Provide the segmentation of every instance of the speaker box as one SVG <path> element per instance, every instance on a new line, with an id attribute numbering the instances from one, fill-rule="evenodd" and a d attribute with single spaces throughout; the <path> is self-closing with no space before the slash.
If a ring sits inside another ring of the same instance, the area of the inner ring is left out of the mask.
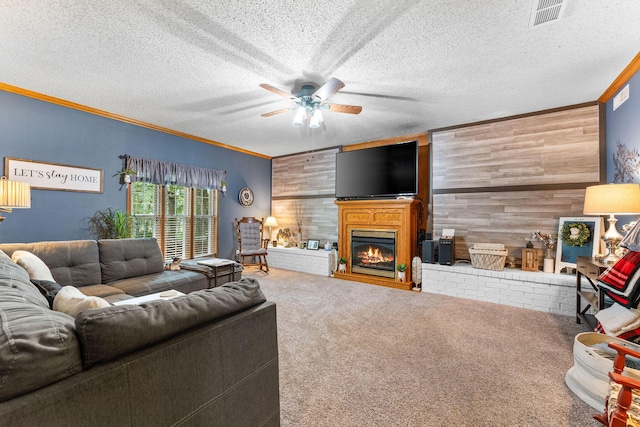
<path id="1" fill-rule="evenodd" d="M 455 262 L 455 244 L 453 238 L 440 238 L 438 244 L 438 260 L 441 265 L 453 265 Z"/>
<path id="2" fill-rule="evenodd" d="M 425 263 L 429 263 L 433 264 L 438 262 L 438 240 L 423 240 L 422 243 L 422 261 Z"/>

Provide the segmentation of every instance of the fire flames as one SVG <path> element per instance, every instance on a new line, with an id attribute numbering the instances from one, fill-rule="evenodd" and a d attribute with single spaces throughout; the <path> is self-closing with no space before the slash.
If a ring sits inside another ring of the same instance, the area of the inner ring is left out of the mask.
<path id="1" fill-rule="evenodd" d="M 358 258 L 362 264 L 376 264 L 393 261 L 393 257 L 385 257 L 377 246 L 373 248 L 370 245 L 367 250 L 359 252 L 357 255 Z"/>

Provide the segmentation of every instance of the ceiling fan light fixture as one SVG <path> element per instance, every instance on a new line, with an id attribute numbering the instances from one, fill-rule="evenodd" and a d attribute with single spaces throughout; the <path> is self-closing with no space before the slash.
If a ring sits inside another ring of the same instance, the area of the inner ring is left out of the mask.
<path id="1" fill-rule="evenodd" d="M 318 118 L 317 119 L 316 114 L 314 114 L 310 119 L 309 128 L 319 128 L 320 126 Z"/>
<path id="2" fill-rule="evenodd" d="M 313 117 L 314 118 L 316 119 L 318 123 L 322 123 L 324 121 L 321 109 L 319 107 L 315 109 Z"/>
<path id="3" fill-rule="evenodd" d="M 303 126 L 305 118 L 306 118 L 306 110 L 304 106 L 297 107 L 297 111 L 292 124 L 296 127 L 300 127 Z"/>
<path id="4" fill-rule="evenodd" d="M 308 128 L 318 128 L 323 121 L 323 115 L 321 109 L 333 111 L 340 113 L 357 114 L 361 113 L 362 107 L 358 106 L 337 104 L 323 104 L 331 96 L 344 87 L 344 83 L 333 77 L 316 91 L 316 86 L 311 84 L 302 85 L 300 90 L 296 95 L 291 95 L 284 91 L 267 84 L 260 84 L 259 86 L 280 96 L 294 101 L 294 105 L 290 107 L 261 114 L 262 117 L 269 117 L 289 111 L 295 110 L 296 112 L 292 125 L 295 127 L 302 127 L 309 116 Z"/>

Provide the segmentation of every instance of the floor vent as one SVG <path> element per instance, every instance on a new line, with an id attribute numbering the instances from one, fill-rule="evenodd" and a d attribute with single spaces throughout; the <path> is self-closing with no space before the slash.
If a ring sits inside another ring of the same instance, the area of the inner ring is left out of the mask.
<path id="1" fill-rule="evenodd" d="M 563 15 L 566 4 L 568 0 L 532 0 L 532 6 L 529 26 L 532 28 L 537 26 L 554 22 L 560 19 Z"/>

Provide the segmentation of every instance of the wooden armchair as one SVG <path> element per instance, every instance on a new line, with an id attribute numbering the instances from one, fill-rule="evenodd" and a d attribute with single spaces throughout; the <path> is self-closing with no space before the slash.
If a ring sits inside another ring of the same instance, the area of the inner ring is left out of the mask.
<path id="1" fill-rule="evenodd" d="M 605 408 L 603 413 L 594 415 L 593 418 L 606 426 L 611 427 L 640 426 L 640 381 L 622 374 L 625 367 L 625 356 L 627 355 L 640 358 L 640 352 L 634 350 L 615 342 L 612 342 L 607 345 L 618 352 L 614 359 L 613 366 L 613 372 L 609 372 L 610 384 L 610 393 L 605 402 Z"/>
<path id="2" fill-rule="evenodd" d="M 269 239 L 263 239 L 263 224 L 264 220 L 259 220 L 254 217 L 244 217 L 241 219 L 235 219 L 240 261 L 243 266 L 258 265 L 260 270 L 269 271 L 268 263 L 266 258 L 267 254 L 267 247 Z"/>

